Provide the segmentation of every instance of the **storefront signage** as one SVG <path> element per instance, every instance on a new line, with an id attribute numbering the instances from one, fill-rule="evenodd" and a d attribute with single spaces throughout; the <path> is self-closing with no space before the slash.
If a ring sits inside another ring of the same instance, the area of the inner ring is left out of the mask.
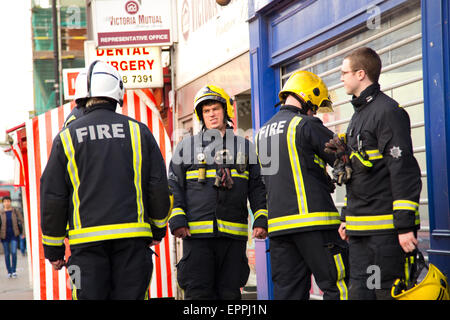
<path id="1" fill-rule="evenodd" d="M 85 41 L 85 56 L 86 66 L 96 60 L 107 62 L 117 69 L 121 75 L 126 89 L 147 88 L 156 88 L 163 87 L 163 73 L 161 61 L 161 47 L 129 47 L 107 48 L 96 48 L 94 41 Z"/>
<path id="2" fill-rule="evenodd" d="M 139 46 L 171 45 L 172 41 L 171 33 L 172 25 L 171 1 L 151 0 L 96 0 L 92 2 L 92 11 L 94 34 L 95 40 L 98 47 Z"/>

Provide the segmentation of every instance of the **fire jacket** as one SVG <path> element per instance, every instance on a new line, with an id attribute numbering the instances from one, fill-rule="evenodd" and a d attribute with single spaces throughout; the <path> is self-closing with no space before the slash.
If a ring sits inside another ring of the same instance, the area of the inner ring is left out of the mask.
<path id="1" fill-rule="evenodd" d="M 209 130 L 203 131 L 196 135 L 187 137 L 177 146 L 169 168 L 169 184 L 174 196 L 174 205 L 172 213 L 169 219 L 169 226 L 172 233 L 180 227 L 189 227 L 192 238 L 207 238 L 223 236 L 239 239 L 247 239 L 248 233 L 248 219 L 249 215 L 247 203 L 248 198 L 254 219 L 253 227 L 260 227 L 267 228 L 266 191 L 260 175 L 260 170 L 253 144 L 246 139 L 235 135 L 232 130 L 227 129 L 223 138 L 218 130 Z M 231 189 L 218 188 L 214 186 L 217 171 L 222 165 L 214 159 L 219 150 L 226 150 L 230 157 L 226 166 L 231 174 L 233 182 Z M 205 182 L 198 181 L 203 169 L 205 173 Z M 206 157 L 202 165 L 198 158 Z"/>
<path id="2" fill-rule="evenodd" d="M 346 222 L 346 231 L 348 235 L 365 235 L 395 232 L 403 233 L 418 229 L 420 221 L 418 208 L 421 189 L 421 175 L 419 166 L 413 154 L 413 148 L 411 138 L 410 120 L 407 112 L 394 100 L 380 91 L 380 84 L 373 84 L 363 91 L 359 97 L 352 100 L 355 111 L 347 130 L 347 145 L 352 148 L 352 154 L 359 153 L 365 161 L 363 166 L 352 158 L 353 176 L 346 186 L 347 196 L 346 206 L 342 211 L 343 218 Z"/>
<path id="3" fill-rule="evenodd" d="M 335 189 L 326 171 L 326 164 L 333 164 L 335 157 L 324 152 L 324 144 L 333 137 L 333 133 L 325 127 L 319 118 L 303 115 L 296 106 L 284 105 L 259 131 L 256 138 L 257 144 L 257 150 L 268 195 L 269 229 L 269 236 L 274 236 L 304 231 L 326 229 L 337 229 L 340 223 L 339 214 L 330 195 Z"/>
<path id="4" fill-rule="evenodd" d="M 55 136 L 47 165 L 41 177 L 40 194 L 40 203 L 42 238 L 46 258 L 52 261 L 64 258 L 64 240 L 67 234 L 70 246 L 88 244 L 98 241 L 138 237 L 159 240 L 163 238 L 166 232 L 166 225 L 170 207 L 170 199 L 165 164 L 158 146 L 150 130 L 143 124 L 126 116 L 114 112 L 116 105 L 104 104 L 88 108 L 84 116 L 72 122 Z"/>

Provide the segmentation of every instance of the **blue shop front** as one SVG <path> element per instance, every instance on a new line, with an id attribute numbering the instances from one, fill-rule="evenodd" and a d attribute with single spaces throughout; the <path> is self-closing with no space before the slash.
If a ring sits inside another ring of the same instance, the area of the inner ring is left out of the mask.
<path id="1" fill-rule="evenodd" d="M 353 112 L 353 108 L 340 80 L 340 66 L 345 55 L 358 47 L 367 46 L 376 50 L 382 59 L 383 66 L 380 82 L 382 90 L 400 103 L 410 116 L 414 153 L 420 165 L 423 185 L 420 201 L 421 228 L 418 235 L 419 247 L 428 260 L 446 274 L 450 276 L 450 228 L 449 175 L 448 170 L 450 163 L 450 75 L 449 28 L 450 6 L 448 0 L 302 0 L 298 1 L 278 0 L 249 0 L 250 62 L 253 128 L 257 130 L 279 110 L 273 106 L 278 102 L 278 92 L 290 75 L 298 70 L 307 70 L 318 74 L 328 86 L 334 106 L 334 112 L 320 115 L 326 127 L 335 132 L 345 132 Z M 258 282 L 259 299 L 270 299 L 272 295 L 270 276 L 270 259 L 265 257 L 265 278 Z M 339 210 L 344 204 L 344 188 L 338 187 L 333 196 Z M 269 246 L 269 241 L 265 241 L 264 247 Z"/>

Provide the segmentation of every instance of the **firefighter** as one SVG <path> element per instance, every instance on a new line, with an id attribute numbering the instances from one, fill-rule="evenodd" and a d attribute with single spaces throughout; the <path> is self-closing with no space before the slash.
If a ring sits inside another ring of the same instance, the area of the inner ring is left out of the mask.
<path id="1" fill-rule="evenodd" d="M 87 90 L 84 116 L 74 121 L 55 136 L 47 165 L 42 175 L 40 191 L 42 239 L 45 256 L 57 270 L 66 265 L 64 239 L 68 234 L 71 255 L 67 263 L 73 284 L 73 299 L 144 299 L 149 287 L 153 266 L 150 245 L 157 244 L 165 235 L 170 206 L 170 198 L 164 161 L 155 139 L 147 126 L 135 120 L 115 112 L 117 104 L 121 105 L 124 92 L 123 83 L 117 70 L 106 63 L 95 61 L 79 76 L 84 78 Z"/>
<path id="2" fill-rule="evenodd" d="M 75 107 L 71 111 L 64 121 L 63 127 L 67 127 L 71 122 L 83 116 L 86 109 L 85 106 L 87 98 L 86 74 L 82 72 L 82 75 L 76 78 L 75 85 L 75 94 L 74 99 L 76 103 Z"/>
<path id="3" fill-rule="evenodd" d="M 348 276 L 346 242 L 339 238 L 338 229 L 340 223 L 339 215 L 330 194 L 334 192 L 334 185 L 327 173 L 326 166 L 334 163 L 335 157 L 324 152 L 324 145 L 333 135 L 315 115 L 317 111 L 333 111 L 327 87 L 319 77 L 309 71 L 299 71 L 292 74 L 279 93 L 281 108 L 259 131 L 256 137 L 257 150 L 262 168 L 262 172 L 268 195 L 268 229 L 270 241 L 270 255 L 275 299 L 309 299 L 312 273 L 320 289 L 324 292 L 324 299 L 347 299 L 346 280 Z"/>
<path id="4" fill-rule="evenodd" d="M 232 300 L 241 298 L 240 288 L 246 284 L 249 274 L 249 268 L 246 253 L 246 243 L 248 239 L 248 215 L 247 198 L 254 218 L 252 237 L 262 239 L 267 236 L 266 192 L 260 175 L 260 169 L 252 142 L 234 134 L 232 128 L 229 124 L 234 115 L 232 100 L 222 88 L 212 85 L 207 85 L 199 90 L 194 100 L 194 112 L 203 126 L 202 130 L 194 136 L 188 136 L 179 143 L 170 164 L 169 171 L 169 184 L 174 196 L 174 207 L 168 223 L 171 231 L 176 237 L 183 239 L 183 256 L 177 266 L 177 278 L 179 286 L 184 289 L 184 299 L 223 299 Z"/>
<path id="5" fill-rule="evenodd" d="M 407 112 L 394 100 L 382 92 L 378 82 L 382 66 L 380 57 L 373 49 L 362 47 L 352 52 L 344 58 L 341 68 L 341 80 L 347 93 L 353 96 L 351 102 L 355 111 L 348 127 L 345 139 L 347 144 L 346 150 L 340 150 L 349 156 L 353 173 L 346 185 L 346 205 L 342 210 L 342 223 L 339 230 L 342 238 L 349 240 L 350 285 L 350 299 L 391 299 L 390 290 L 393 282 L 404 274 L 405 254 L 413 252 L 418 244 L 416 236 L 420 221 L 419 214 L 419 198 L 421 190 L 421 174 L 419 166 L 414 156 L 411 138 L 410 120 Z M 334 145 L 334 139 L 329 144 Z"/>

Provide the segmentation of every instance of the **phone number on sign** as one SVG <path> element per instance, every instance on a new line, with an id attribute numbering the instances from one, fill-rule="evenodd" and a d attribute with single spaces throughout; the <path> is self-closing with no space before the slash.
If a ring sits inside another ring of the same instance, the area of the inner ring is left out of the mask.
<path id="1" fill-rule="evenodd" d="M 131 83 L 143 83 L 152 82 L 152 76 L 150 75 L 133 75 L 131 76 L 123 76 L 122 79 L 124 84 Z"/>

